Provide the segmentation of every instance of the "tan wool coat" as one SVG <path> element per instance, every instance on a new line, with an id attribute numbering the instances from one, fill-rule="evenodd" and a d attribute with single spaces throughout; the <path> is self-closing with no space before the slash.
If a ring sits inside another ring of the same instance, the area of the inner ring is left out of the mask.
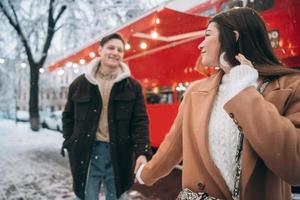
<path id="1" fill-rule="evenodd" d="M 242 157 L 242 171 L 240 200 L 286 200 L 291 199 L 291 192 L 290 185 L 300 185 L 300 179 L 300 76 L 297 74 L 284 76 L 269 83 L 262 96 L 254 87 L 246 88 L 231 99 L 224 105 L 224 109 L 244 132 L 244 139 Z M 192 84 L 186 92 L 185 96 L 179 108 L 178 114 L 169 132 L 155 155 L 145 166 L 142 172 L 141 177 L 145 184 L 151 185 L 160 178 L 169 174 L 176 164 L 183 160 L 182 188 L 188 188 L 196 192 L 206 192 L 212 196 L 222 199 L 232 200 L 231 194 L 222 176 L 211 158 L 208 146 L 208 137 L 207 133 L 210 114 L 222 75 L 221 71 L 208 79 L 198 81 Z"/>

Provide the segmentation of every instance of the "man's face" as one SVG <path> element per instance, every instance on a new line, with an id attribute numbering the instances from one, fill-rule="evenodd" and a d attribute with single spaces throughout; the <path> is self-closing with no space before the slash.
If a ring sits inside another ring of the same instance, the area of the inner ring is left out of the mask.
<path id="1" fill-rule="evenodd" d="M 104 45 L 99 51 L 101 58 L 101 65 L 104 65 L 108 67 L 113 68 L 119 67 L 121 62 L 122 62 L 124 54 L 124 45 L 121 40 L 117 39 L 112 39 L 107 42 Z"/>

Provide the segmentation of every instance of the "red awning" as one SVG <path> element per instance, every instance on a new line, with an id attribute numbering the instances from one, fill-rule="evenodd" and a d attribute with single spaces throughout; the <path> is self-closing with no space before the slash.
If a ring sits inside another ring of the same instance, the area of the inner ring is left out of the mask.
<path id="1" fill-rule="evenodd" d="M 166 8 L 162 8 L 162 9 L 151 12 L 147 15 L 117 29 L 114 31 L 121 33 L 128 44 L 132 47 L 126 51 L 124 59 L 131 67 L 133 75 L 139 70 L 135 65 L 131 65 L 131 63 L 144 62 L 139 65 L 155 66 L 159 63 L 167 67 L 164 69 L 168 71 L 168 67 L 174 67 L 174 64 L 188 63 L 188 64 L 193 66 L 199 52 L 197 49 L 197 45 L 201 40 L 204 34 L 204 31 L 206 27 L 208 18 L 198 16 L 180 12 Z M 64 58 L 49 66 L 49 72 L 64 66 L 69 62 L 78 63 L 81 58 L 88 62 L 92 59 L 89 55 L 91 51 L 97 54 L 99 44 L 96 40 L 95 42 L 80 50 Z M 140 44 L 144 41 L 147 45 L 147 49 L 141 49 Z M 158 35 L 157 39 L 153 39 L 151 35 L 155 31 Z M 155 59 L 150 55 L 161 55 L 158 61 L 155 57 Z M 192 54 L 186 58 L 186 53 Z M 155 63 L 155 65 L 150 65 L 150 63 Z M 180 63 L 171 63 L 175 61 Z M 188 62 L 189 57 L 192 59 Z M 141 58 L 141 60 L 137 60 L 137 58 Z"/>

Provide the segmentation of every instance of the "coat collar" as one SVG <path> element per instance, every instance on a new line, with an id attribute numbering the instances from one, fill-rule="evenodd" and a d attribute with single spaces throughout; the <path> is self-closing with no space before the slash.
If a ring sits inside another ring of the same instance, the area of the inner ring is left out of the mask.
<path id="1" fill-rule="evenodd" d="M 231 199 L 231 194 L 229 189 L 227 186 L 225 181 L 222 176 L 220 172 L 215 165 L 210 155 L 208 144 L 208 126 L 211 110 L 213 105 L 214 99 L 217 93 L 220 82 L 224 73 L 221 71 L 212 76 L 202 81 L 195 87 L 191 93 L 191 98 L 193 110 L 193 126 L 195 137 L 198 144 L 198 149 L 203 161 L 205 167 L 212 178 L 218 187 L 222 192 L 225 195 L 226 199 Z"/>
<path id="2" fill-rule="evenodd" d="M 193 92 L 201 92 L 208 93 L 214 91 L 214 89 L 218 88 L 221 80 L 224 73 L 224 72 L 220 70 L 215 74 L 208 78 L 200 82 L 203 84 L 197 84 L 199 85 L 195 88 Z"/>
<path id="3" fill-rule="evenodd" d="M 280 89 L 280 86 L 279 79 L 277 79 L 270 81 L 270 82 L 267 86 L 264 92 L 264 94 L 268 93 L 272 91 Z"/>
<path id="4" fill-rule="evenodd" d="M 96 57 L 87 65 L 85 69 L 85 73 L 84 73 L 86 78 L 91 84 L 96 85 L 98 84 L 96 78 L 96 72 L 99 66 L 101 61 L 100 57 Z M 118 82 L 122 80 L 131 76 L 131 73 L 129 68 L 125 63 L 121 63 L 121 67 L 122 71 L 116 78 L 114 81 L 114 82 Z"/>

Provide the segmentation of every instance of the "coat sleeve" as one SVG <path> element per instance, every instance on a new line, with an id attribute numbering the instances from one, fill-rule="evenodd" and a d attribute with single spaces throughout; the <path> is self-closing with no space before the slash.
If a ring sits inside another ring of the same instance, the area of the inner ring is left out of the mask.
<path id="1" fill-rule="evenodd" d="M 141 173 L 141 178 L 146 185 L 151 185 L 161 178 L 167 176 L 173 169 L 182 159 L 182 131 L 183 113 L 184 107 L 186 100 L 185 96 L 179 107 L 178 113 L 168 133 L 165 137 L 163 141 L 160 145 L 157 151 L 152 158 L 144 167 Z"/>
<path id="2" fill-rule="evenodd" d="M 74 121 L 74 107 L 72 97 L 74 90 L 74 84 L 71 84 L 69 88 L 67 100 L 64 110 L 62 114 L 63 135 L 63 136 L 65 139 L 66 140 L 71 137 L 72 133 L 73 135 Z"/>
<path id="3" fill-rule="evenodd" d="M 141 86 L 138 83 L 136 94 L 137 94 L 133 109 L 131 125 L 131 132 L 134 145 L 134 150 L 136 154 L 136 156 L 143 155 L 144 155 L 149 158 L 152 154 L 149 138 L 149 121 L 147 113 Z"/>
<path id="4" fill-rule="evenodd" d="M 281 115 L 275 106 L 271 103 L 265 100 L 262 95 L 258 93 L 254 87 L 250 87 L 242 91 L 225 104 L 224 109 L 242 129 L 245 137 L 249 142 L 251 146 L 272 172 L 288 183 L 294 185 L 300 184 L 300 103 L 300 81 L 298 81 L 290 88 L 284 90 L 290 90 L 291 94 L 288 99 L 284 104 L 285 111 Z"/>

